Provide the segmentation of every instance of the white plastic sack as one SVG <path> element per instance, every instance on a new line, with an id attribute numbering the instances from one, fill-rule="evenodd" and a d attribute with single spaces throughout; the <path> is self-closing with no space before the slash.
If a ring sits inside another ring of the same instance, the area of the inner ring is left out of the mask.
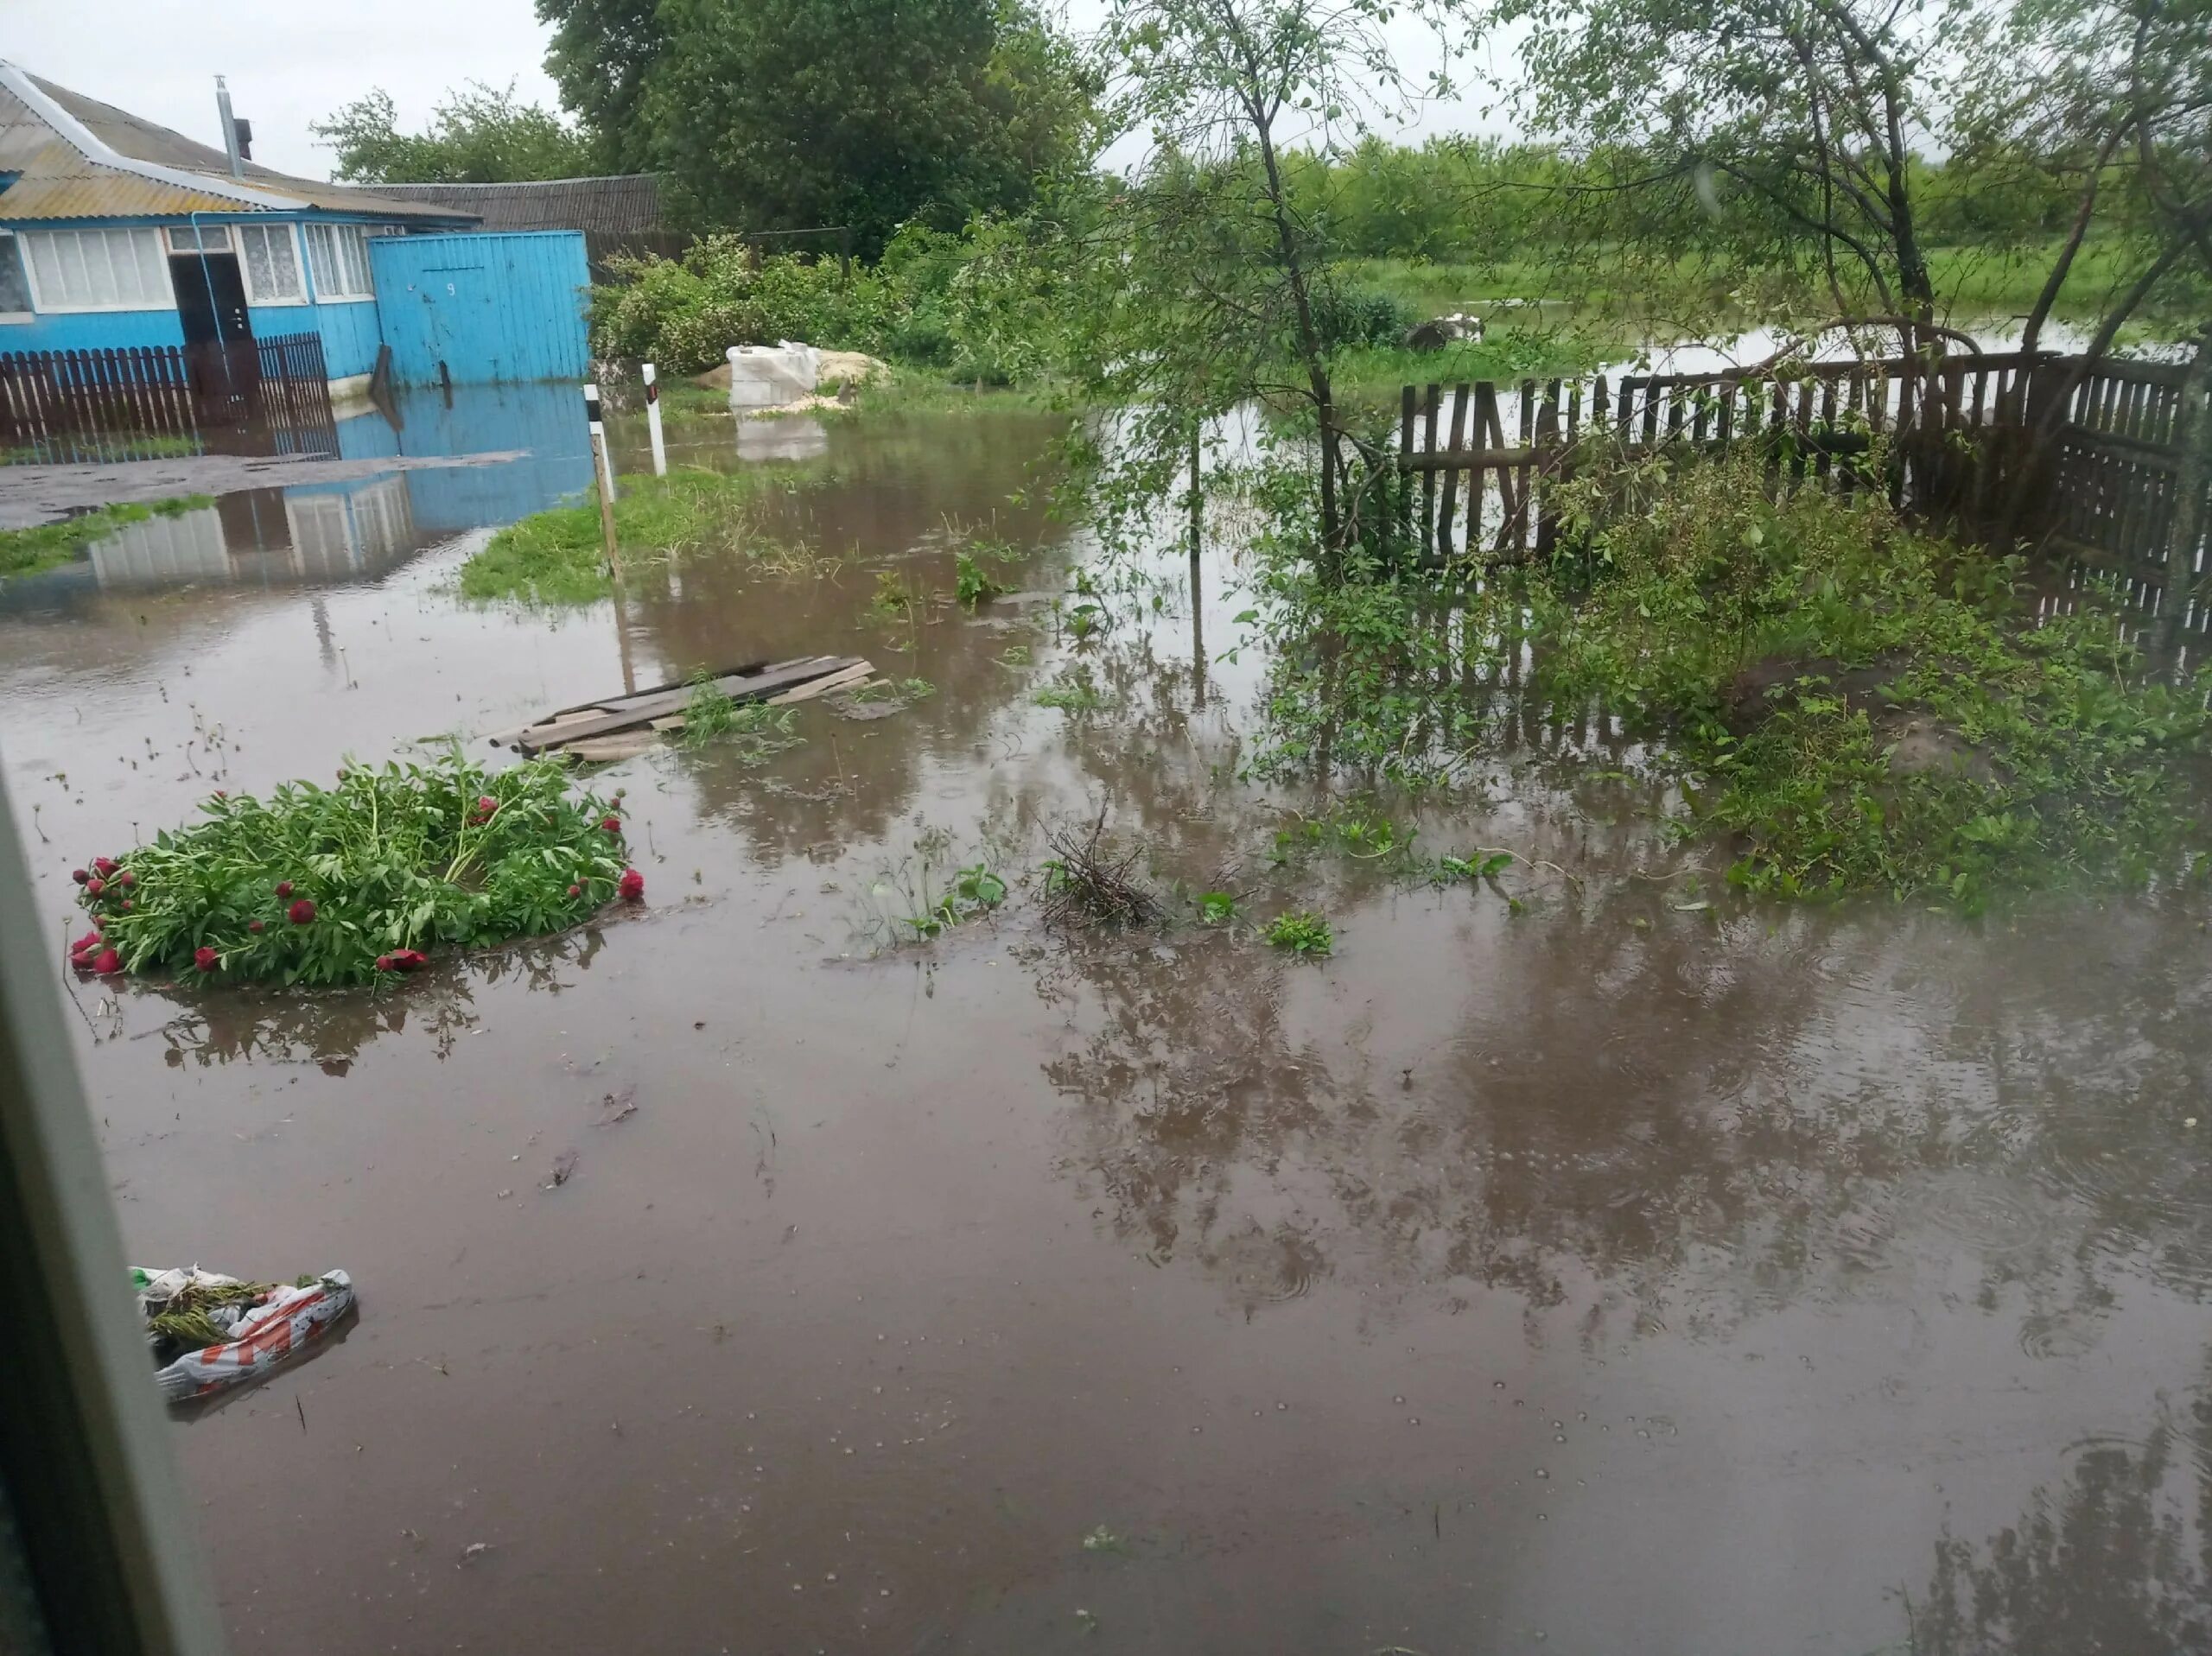
<path id="1" fill-rule="evenodd" d="M 733 346 L 726 352 L 730 370 L 729 403 L 734 410 L 776 407 L 797 402 L 815 393 L 819 376 L 819 352 L 809 345 L 786 340 L 773 346 Z"/>
<path id="2" fill-rule="evenodd" d="M 174 1401 L 199 1397 L 262 1375 L 317 1342 L 356 1301 L 349 1274 L 332 1269 L 302 1286 L 278 1286 L 252 1303 L 210 1308 L 209 1319 L 231 1337 L 226 1342 L 181 1354 L 156 1374 L 156 1386 L 166 1399 Z M 132 1268 L 142 1320 L 162 1309 L 181 1288 L 192 1285 L 231 1285 L 239 1279 L 203 1271 L 196 1266 L 158 1271 Z"/>

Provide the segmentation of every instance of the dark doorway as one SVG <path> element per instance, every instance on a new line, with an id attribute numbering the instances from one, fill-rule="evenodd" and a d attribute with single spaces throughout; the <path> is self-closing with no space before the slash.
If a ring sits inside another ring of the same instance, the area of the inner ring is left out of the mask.
<path id="1" fill-rule="evenodd" d="M 169 261 L 184 339 L 184 356 L 197 417 L 205 432 L 235 426 L 245 434 L 258 407 L 259 364 L 236 254 L 172 255 Z M 238 446 L 236 433 L 216 446 L 226 450 Z"/>
<path id="2" fill-rule="evenodd" d="M 186 346 L 249 341 L 253 335 L 236 254 L 174 255 L 169 259 Z"/>

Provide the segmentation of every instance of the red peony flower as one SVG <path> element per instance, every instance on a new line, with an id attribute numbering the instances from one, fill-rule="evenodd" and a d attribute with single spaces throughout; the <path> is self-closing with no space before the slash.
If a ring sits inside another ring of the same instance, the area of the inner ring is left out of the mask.
<path id="1" fill-rule="evenodd" d="M 476 809 L 481 815 L 489 815 L 498 809 L 498 802 L 492 796 L 480 796 L 476 803 Z"/>
<path id="2" fill-rule="evenodd" d="M 133 872 L 126 868 L 118 872 L 115 877 L 118 883 L 127 889 L 136 886 L 136 877 Z"/>
<path id="3" fill-rule="evenodd" d="M 617 816 L 610 815 L 601 820 L 598 826 L 609 835 L 619 835 L 621 830 L 621 823 Z"/>
<path id="4" fill-rule="evenodd" d="M 390 955 L 378 956 L 374 963 L 375 969 L 379 972 L 391 972 L 393 968 L 393 961 Z"/>
<path id="5" fill-rule="evenodd" d="M 413 972 L 428 964 L 428 957 L 421 951 L 411 949 L 403 949 L 391 952 L 386 958 L 391 961 L 392 968 L 403 972 Z"/>
<path id="6" fill-rule="evenodd" d="M 566 889 L 566 896 L 572 899 L 580 897 L 582 893 L 580 885 L 572 883 Z"/>
<path id="7" fill-rule="evenodd" d="M 105 881 L 99 877 L 93 877 L 87 881 L 85 888 L 89 895 L 97 898 L 103 894 L 105 888 Z"/>
<path id="8" fill-rule="evenodd" d="M 97 949 L 102 941 L 99 931 L 94 930 L 69 946 L 73 954 Z"/>
<path id="9" fill-rule="evenodd" d="M 122 901 L 120 907 L 124 912 L 130 912 L 134 908 L 134 904 L 131 899 L 126 898 Z"/>
<path id="10" fill-rule="evenodd" d="M 645 888 L 645 879 L 641 872 L 632 868 L 625 871 L 618 883 L 618 891 L 623 898 L 634 901 L 643 898 Z"/>
<path id="11" fill-rule="evenodd" d="M 218 789 L 213 793 L 213 797 L 217 800 L 223 800 L 227 798 L 226 790 Z"/>
<path id="12" fill-rule="evenodd" d="M 86 885 L 91 877 L 87 870 L 80 867 L 72 871 L 71 879 L 80 885 Z"/>
<path id="13" fill-rule="evenodd" d="M 114 860 L 105 856 L 95 858 L 93 866 L 100 875 L 105 876 L 113 873 L 118 866 Z"/>
<path id="14" fill-rule="evenodd" d="M 288 910 L 288 917 L 292 924 L 302 926 L 311 923 L 315 918 L 317 911 L 316 904 L 310 899 L 303 898 L 293 902 Z"/>
<path id="15" fill-rule="evenodd" d="M 96 956 L 94 952 L 87 950 L 74 952 L 71 957 L 73 966 L 80 973 L 88 973 L 92 970 Z"/>
<path id="16" fill-rule="evenodd" d="M 265 930 L 264 922 L 259 918 L 254 918 L 249 922 L 248 928 L 249 931 L 253 934 L 260 934 Z"/>
<path id="17" fill-rule="evenodd" d="M 123 970 L 118 952 L 111 947 L 100 951 L 92 961 L 91 969 L 97 974 L 107 975 L 118 974 Z"/>
<path id="18" fill-rule="evenodd" d="M 202 946 L 194 950 L 194 962 L 196 968 L 204 973 L 209 973 L 216 970 L 220 961 L 218 953 L 213 947 Z"/>
<path id="19" fill-rule="evenodd" d="M 283 881 L 277 884 L 275 888 L 275 893 L 280 899 L 290 898 L 293 889 L 291 882 Z"/>

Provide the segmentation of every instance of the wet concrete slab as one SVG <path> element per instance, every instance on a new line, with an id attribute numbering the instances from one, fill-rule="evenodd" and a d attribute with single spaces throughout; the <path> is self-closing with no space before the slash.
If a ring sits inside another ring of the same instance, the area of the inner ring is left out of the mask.
<path id="1" fill-rule="evenodd" d="M 405 471 L 487 466 L 524 458 L 524 451 L 511 450 L 452 456 L 389 456 L 356 460 L 308 456 L 245 456 L 212 454 L 101 465 L 0 466 L 0 530 L 35 527 L 111 504 L 150 504 L 194 495 L 218 495 L 289 485 L 361 480 Z"/>
<path id="2" fill-rule="evenodd" d="M 0 613 L 0 758 L 60 939 L 72 864 L 179 821 L 210 787 L 256 790 L 448 730 L 467 737 L 617 682 L 624 646 L 645 677 L 817 650 L 861 654 L 932 690 L 884 720 L 799 709 L 804 746 L 755 767 L 709 746 L 620 766 L 649 902 L 573 937 L 438 968 L 383 994 L 79 989 L 73 1023 L 133 1256 L 270 1275 L 342 1265 L 360 1285 L 361 1320 L 340 1346 L 175 1431 L 237 1651 L 461 1649 L 1068 1652 L 2180 1651 L 2212 1645 L 2212 967 L 2200 904 L 2050 899 L 1980 922 L 1876 905 L 1686 907 L 1638 784 L 1559 783 L 1544 719 L 1483 794 L 1408 808 L 1429 844 L 1516 846 L 1510 890 L 1406 888 L 1342 858 L 1278 856 L 1275 832 L 1319 800 L 1238 780 L 1267 674 L 1234 618 L 1252 601 L 1234 548 L 1208 553 L 1198 639 L 1178 562 L 1100 638 L 1072 639 L 1046 605 L 874 610 L 879 571 L 949 594 L 959 531 L 1034 549 L 1008 584 L 1048 592 L 1084 548 L 1026 503 L 1046 427 L 1025 417 L 826 427 L 825 488 L 787 498 L 754 565 L 682 562 L 611 604 L 555 618 L 460 607 L 447 589 L 466 537 L 304 584 L 79 581 Z M 1290 961 L 1238 927 L 1060 936 L 1036 919 L 1044 833 L 1101 808 L 1158 883 L 1328 911 L 1338 942 L 1324 964 Z M 1007 906 L 918 947 L 900 923 L 977 860 L 1014 883 Z M 1106 705 L 1084 716 L 1035 705 L 1036 689 L 1081 667 Z"/>

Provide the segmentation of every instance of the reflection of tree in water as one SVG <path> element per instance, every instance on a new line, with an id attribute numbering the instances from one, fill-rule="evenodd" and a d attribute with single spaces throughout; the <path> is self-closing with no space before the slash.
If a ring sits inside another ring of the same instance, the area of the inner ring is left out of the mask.
<path id="1" fill-rule="evenodd" d="M 594 927 L 558 939 L 536 942 L 472 957 L 463 968 L 448 962 L 423 975 L 355 990 L 283 991 L 252 988 L 206 993 L 159 1030 L 168 1066 L 226 1064 L 238 1060 L 317 1064 L 332 1075 L 342 1075 L 364 1047 L 384 1035 L 397 1035 L 410 1026 L 427 1033 L 440 1060 L 448 1056 L 460 1038 L 474 1028 L 474 994 L 477 986 L 517 981 L 534 992 L 557 993 L 569 987 L 563 969 L 588 970 L 605 940 Z"/>
<path id="2" fill-rule="evenodd" d="M 1211 1265 L 1236 1237 L 1296 1235 L 1304 1275 L 1325 1268 L 1400 1289 L 1510 1285 L 1538 1306 L 1587 1301 L 1585 1338 L 1594 1343 L 1657 1326 L 1707 1334 L 1797 1299 L 1905 1297 L 1964 1247 L 1984 1271 L 1986 1309 L 2018 1285 L 2030 1344 L 2090 1341 L 2117 1273 L 2149 1273 L 2194 1291 L 2212 1273 L 2212 1172 L 2171 1153 L 2133 1191 L 2117 1180 L 2161 1142 L 2145 1077 L 2202 1075 L 2202 1022 L 2165 1017 L 2198 974 L 2171 955 L 2130 961 L 2136 994 L 2082 1006 L 2077 975 L 2060 962 L 2035 975 L 1997 967 L 2020 946 L 1939 929 L 1933 953 L 1909 920 L 1771 915 L 1726 937 L 1667 915 L 1647 930 L 1627 923 L 1652 899 L 1626 889 L 1517 923 L 1491 954 L 1446 949 L 1427 980 L 1389 979 L 1400 1002 L 1382 1016 L 1332 1000 L 1287 1024 L 1281 1008 L 1288 968 L 1266 950 L 1210 940 L 1163 950 L 1111 941 L 1044 953 L 1040 993 L 1071 1005 L 1077 1034 L 1047 1073 L 1074 1104 L 1071 1166 L 1112 1201 L 1111 1222 L 1154 1249 Z M 1963 987 L 1913 984 L 1932 959 L 1960 970 Z M 1439 899 L 1472 918 L 1478 898 L 1461 891 Z M 1378 916 L 1371 936 L 1386 949 L 1393 919 Z"/>
<path id="3" fill-rule="evenodd" d="M 2212 1649 L 2212 1402 L 2200 1391 L 2190 1420 L 2177 1424 L 2164 1410 L 2141 1443 L 2096 1442 L 2076 1450 L 2063 1486 L 2037 1488 L 2017 1521 L 1979 1545 L 1946 1533 L 1936 1545 L 1936 1564 L 1923 1602 L 1909 1602 L 1910 1650 L 1916 1656 L 2168 1656 Z M 2191 1557 L 2189 1486 L 2194 1484 L 2196 1556 Z"/>

